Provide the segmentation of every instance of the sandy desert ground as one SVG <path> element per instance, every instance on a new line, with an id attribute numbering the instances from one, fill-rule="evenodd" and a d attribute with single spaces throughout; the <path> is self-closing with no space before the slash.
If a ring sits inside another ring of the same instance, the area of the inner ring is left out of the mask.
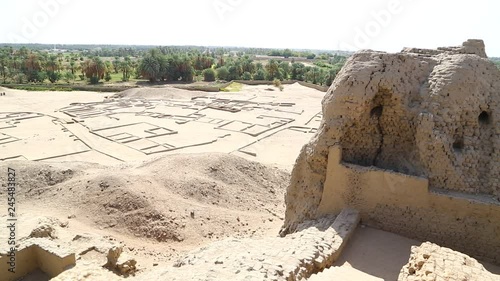
<path id="1" fill-rule="evenodd" d="M 10 167 L 17 170 L 18 237 L 27 237 L 38 226 L 47 226 L 53 229 L 53 241 L 79 254 L 78 266 L 71 270 L 83 270 L 87 267 L 102 266 L 107 256 L 93 249 L 116 242 L 124 245 L 124 250 L 138 260 L 138 275 L 155 267 L 171 265 L 177 258 L 191 250 L 227 237 L 253 237 L 276 236 L 284 216 L 284 195 L 290 171 L 301 148 L 314 135 L 321 121 L 321 103 L 324 93 L 295 84 L 286 85 L 282 93 L 270 86 L 245 86 L 239 93 L 216 93 L 192 92 L 168 87 L 132 89 L 116 95 L 86 92 L 28 92 L 0 88 L 6 95 L 0 97 L 0 172 Z M 396 280 L 400 267 L 408 261 L 410 247 L 421 242 L 369 228 L 359 230 L 341 260 L 318 280 Z M 24 280 L 49 280 L 39 271 Z M 0 232 L 0 243 L 5 246 L 6 232 Z M 6 207 L 0 213 L 2 222 L 7 218 Z M 4 188 L 7 175 L 1 174 L 0 179 Z M 497 267 L 488 267 L 493 272 L 500 273 Z M 3 187 L 0 196 L 6 196 Z"/>
<path id="2" fill-rule="evenodd" d="M 133 89 L 117 95 L 83 92 L 60 93 L 54 92 L 33 92 L 2 90 L 7 92 L 6 96 L 2 96 L 0 112 L 0 160 L 21 159 L 35 161 L 83 161 L 104 164 L 113 164 L 150 159 L 158 156 L 182 153 L 217 152 L 227 153 L 290 170 L 301 147 L 315 132 L 321 118 L 321 99 L 324 93 L 295 84 L 287 86 L 283 92 L 269 86 L 245 86 L 241 92 L 210 94 L 203 92 L 191 92 L 170 87 Z"/>

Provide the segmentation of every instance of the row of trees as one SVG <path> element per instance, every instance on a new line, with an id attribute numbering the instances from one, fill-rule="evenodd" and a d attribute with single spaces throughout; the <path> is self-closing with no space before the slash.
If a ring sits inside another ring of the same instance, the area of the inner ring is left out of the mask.
<path id="1" fill-rule="evenodd" d="M 191 82 L 197 77 L 203 77 L 204 81 L 226 80 L 285 80 L 289 79 L 305 81 L 316 84 L 329 86 L 346 60 L 344 56 L 320 54 L 321 60 L 317 59 L 306 64 L 298 62 L 283 61 L 279 59 L 272 59 L 268 61 L 255 61 L 253 56 L 231 52 L 227 53 L 224 49 L 220 48 L 215 51 L 199 49 L 184 49 L 180 47 L 161 47 L 150 49 L 138 58 L 129 56 L 102 57 L 97 54 L 77 52 L 57 53 L 23 47 L 16 49 L 9 47 L 0 48 L 0 78 L 2 83 L 42 83 L 47 80 L 52 83 L 63 80 L 69 83 L 78 79 L 95 84 L 103 80 L 109 81 L 114 77 L 128 82 L 131 77 L 138 79 L 146 79 L 151 82 L 164 81 L 178 81 Z M 118 51 L 126 53 L 128 49 L 123 48 Z"/>
<path id="2" fill-rule="evenodd" d="M 238 56 L 218 56 L 214 54 L 173 54 L 164 49 L 159 48 L 150 50 L 147 55 L 143 58 L 139 64 L 139 71 L 142 77 L 152 82 L 161 81 L 178 81 L 191 82 L 195 76 L 202 75 L 204 80 L 209 82 L 217 79 L 226 81 L 237 80 L 285 80 L 290 79 L 310 82 L 316 84 L 329 86 L 345 62 L 345 57 L 337 56 L 332 57 L 330 61 L 318 63 L 318 65 L 312 66 L 307 66 L 303 63 L 283 61 L 272 59 L 266 63 L 256 62 L 248 55 Z"/>
<path id="3" fill-rule="evenodd" d="M 301 52 L 293 51 L 289 49 L 285 49 L 283 50 L 272 50 L 267 53 L 270 56 L 278 56 L 286 58 L 293 57 L 301 57 L 309 59 L 314 59 L 316 56 L 317 55 L 311 52 Z"/>
<path id="4" fill-rule="evenodd" d="M 61 53 L 54 54 L 43 51 L 31 50 L 23 47 L 17 50 L 9 48 L 0 48 L 0 78 L 3 83 L 12 82 L 21 84 L 26 82 L 35 83 L 43 83 L 46 79 L 53 84 L 62 79 L 69 83 L 79 77 L 81 80 L 88 79 L 90 83 L 96 84 L 102 79 L 109 81 L 113 71 L 116 73 L 122 72 L 122 81 L 128 81 L 138 64 L 129 57 L 119 58 L 117 56 L 113 62 L 107 61 L 98 56 L 91 56 L 86 59 L 78 53 L 71 53 L 65 55 Z"/>
<path id="5" fill-rule="evenodd" d="M 194 77 L 195 71 L 193 64 L 201 68 L 211 66 L 212 62 L 208 57 L 203 57 L 199 56 L 195 58 L 198 60 L 193 61 L 188 55 L 166 54 L 160 49 L 152 49 L 141 61 L 138 70 L 142 77 L 149 80 L 150 82 L 163 81 L 177 81 L 192 82 Z"/>
<path id="6" fill-rule="evenodd" d="M 345 62 L 345 60 L 332 65 L 328 63 L 323 63 L 320 65 L 311 66 L 298 62 L 281 61 L 276 59 L 270 59 L 267 63 L 255 62 L 248 56 L 233 58 L 217 63 L 215 71 L 208 69 L 203 72 L 205 81 L 213 81 L 214 77 L 224 81 L 237 80 L 287 80 L 289 79 L 309 82 L 320 85 L 330 86 L 339 71 Z"/>
<path id="7" fill-rule="evenodd" d="M 64 59 L 62 56 L 56 55 L 50 55 L 47 53 L 41 53 L 23 48 L 19 50 L 14 50 L 11 48 L 0 49 L 0 76 L 4 84 L 9 80 L 19 83 L 30 82 L 42 82 L 47 79 L 53 83 L 59 80 L 62 76 L 61 71 Z"/>

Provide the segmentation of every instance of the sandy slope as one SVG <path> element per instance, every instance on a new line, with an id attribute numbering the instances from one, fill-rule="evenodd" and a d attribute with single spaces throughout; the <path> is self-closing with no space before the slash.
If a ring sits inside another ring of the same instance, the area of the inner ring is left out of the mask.
<path id="1" fill-rule="evenodd" d="M 52 208 L 82 217 L 89 217 L 93 223 L 105 228 L 127 230 L 130 234 L 161 241 L 180 241 L 222 236 L 226 234 L 245 233 L 248 219 L 258 221 L 279 219 L 283 210 L 283 193 L 288 180 L 288 174 L 283 171 L 227 154 L 198 154 L 194 155 L 172 155 L 138 165 L 123 165 L 112 167 L 92 165 L 81 163 L 55 163 L 47 164 L 17 161 L 0 164 L 0 170 L 6 170 L 8 166 L 16 170 L 18 186 L 17 193 L 19 204 L 28 205 L 43 206 L 48 209 Z M 5 173 L 0 176 L 0 182 L 6 182 Z M 204 227 L 203 221 L 210 221 L 210 226 Z M 217 224 L 226 225 L 222 229 L 218 229 Z M 0 195 L 5 196 L 5 190 L 1 189 Z"/>
<path id="2" fill-rule="evenodd" d="M 70 227 L 63 230 L 69 236 L 98 230 L 103 234 L 115 236 L 121 241 L 137 249 L 150 245 L 149 249 L 134 253 L 140 258 L 156 253 L 160 255 L 157 260 L 167 262 L 181 253 L 210 241 L 227 237 L 251 237 L 276 234 L 281 221 L 284 208 L 283 195 L 289 176 L 287 172 L 226 154 L 173 155 L 134 165 L 127 164 L 111 167 L 78 163 L 44 163 L 17 161 L 0 164 L 0 170 L 4 171 L 9 167 L 16 169 L 18 185 L 18 199 L 21 227 L 28 233 L 45 217 L 52 217 L 60 221 L 71 219 Z M 0 182 L 6 182 L 5 173 L 1 173 Z M 6 197 L 4 188 L 1 189 L 0 197 Z M 143 269 L 153 265 L 142 264 Z"/>

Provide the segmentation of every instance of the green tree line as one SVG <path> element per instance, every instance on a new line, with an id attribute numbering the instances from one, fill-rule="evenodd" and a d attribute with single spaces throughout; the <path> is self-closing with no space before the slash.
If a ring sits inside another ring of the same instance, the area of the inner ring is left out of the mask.
<path id="1" fill-rule="evenodd" d="M 167 48 L 157 48 L 149 51 L 139 63 L 139 71 L 142 77 L 152 82 L 161 81 L 177 81 L 192 82 L 195 76 L 203 76 L 203 80 L 208 82 L 215 81 L 216 79 L 225 81 L 238 80 L 286 80 L 290 79 L 304 81 L 320 85 L 330 86 L 336 76 L 346 61 L 346 57 L 337 55 L 327 56 L 324 60 L 318 61 L 312 66 L 299 62 L 290 62 L 277 59 L 271 59 L 265 63 L 256 61 L 249 55 L 240 54 L 228 56 L 222 52 L 203 53 L 195 52 L 185 54 L 173 51 Z"/>
<path id="2" fill-rule="evenodd" d="M 290 62 L 277 59 L 271 59 L 265 63 L 254 61 L 248 54 L 240 57 L 231 57 L 224 59 L 219 59 L 215 66 L 215 72 L 218 79 L 227 81 L 234 80 L 267 80 L 271 81 L 276 79 L 281 81 L 290 79 L 295 80 L 304 81 L 320 85 L 330 86 L 345 62 L 346 58 L 340 56 L 328 61 L 318 61 L 313 66 L 298 62 Z"/>
<path id="3" fill-rule="evenodd" d="M 19 49 L 15 49 L 11 47 L 0 48 L 0 81 L 3 83 L 43 83 L 46 81 L 53 83 L 63 80 L 68 83 L 73 82 L 79 78 L 81 80 L 86 80 L 92 84 L 95 84 L 104 79 L 110 81 L 112 71 L 122 73 L 122 81 L 128 81 L 137 66 L 137 62 L 133 61 L 130 57 L 117 58 L 112 62 L 103 60 L 101 57 L 92 55 L 86 58 L 78 53 L 53 53 L 37 50 L 31 50 L 25 47 Z"/>
<path id="4" fill-rule="evenodd" d="M 114 52 L 105 52 L 93 51 L 53 52 L 49 50 L 31 49 L 24 46 L 17 48 L 8 46 L 0 48 L 0 83 L 55 83 L 61 80 L 68 83 L 83 81 L 93 84 L 103 81 L 109 81 L 114 77 L 123 81 L 128 81 L 132 78 L 137 79 L 143 79 L 153 82 L 163 81 L 168 82 L 178 81 L 189 82 L 196 80 L 212 81 L 219 80 L 286 80 L 290 79 L 310 82 L 315 84 L 329 86 L 345 62 L 347 57 L 324 53 L 307 63 L 285 60 L 277 58 L 266 61 L 255 61 L 255 55 L 232 51 L 222 48 L 211 49 L 200 47 L 157 47 L 143 51 L 137 56 L 128 56 L 129 52 L 135 54 L 135 50 L 121 47 Z M 278 52 L 288 54 L 295 55 L 291 50 L 287 49 Z M 111 53 L 116 56 L 110 58 Z"/>

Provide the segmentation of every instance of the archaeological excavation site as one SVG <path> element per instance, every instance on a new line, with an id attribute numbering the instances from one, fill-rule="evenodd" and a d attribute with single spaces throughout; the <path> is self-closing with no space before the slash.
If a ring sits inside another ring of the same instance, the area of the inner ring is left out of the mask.
<path id="1" fill-rule="evenodd" d="M 72 281 L 97 280 L 214 280 L 242 280 L 469 281 L 500 281 L 500 71 L 488 58 L 483 40 L 467 40 L 461 46 L 432 49 L 405 48 L 399 54 L 364 50 L 350 56 L 326 93 L 299 83 L 285 84 L 281 92 L 268 85 L 243 85 L 241 91 L 212 93 L 175 88 L 168 85 L 136 88 L 115 94 L 82 92 L 66 93 L 50 92 L 38 93 L 0 88 L 6 94 L 0 97 L 0 171 L 0 184 L 0 198 L 7 198 L 11 181 L 16 183 L 16 218 L 3 210 L 0 217 L 6 226 L 0 233 L 0 281 L 35 280 Z M 15 223 L 15 230 L 4 230 Z"/>

